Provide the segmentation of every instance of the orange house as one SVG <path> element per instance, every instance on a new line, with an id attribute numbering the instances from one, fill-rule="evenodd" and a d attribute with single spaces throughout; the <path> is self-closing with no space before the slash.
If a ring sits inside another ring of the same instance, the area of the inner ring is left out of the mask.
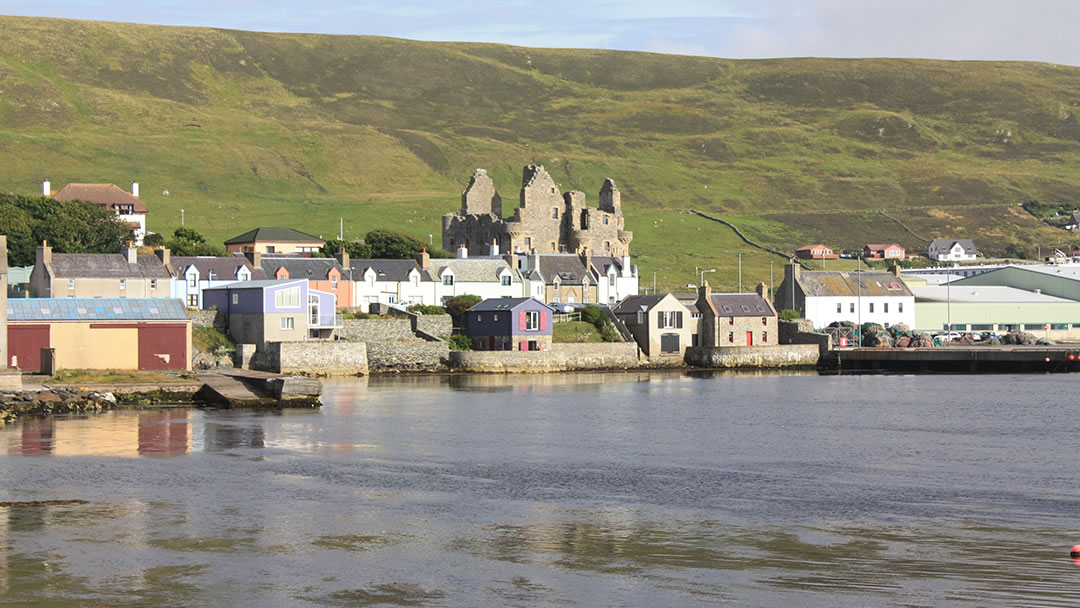
<path id="1" fill-rule="evenodd" d="M 332 293 L 337 297 L 337 308 L 353 307 L 353 290 L 350 270 L 348 270 L 348 255 L 344 253 L 344 266 L 341 259 L 329 258 L 311 258 L 292 256 L 275 256 L 263 254 L 260 258 L 260 264 L 266 276 L 279 280 L 292 279 L 307 279 L 311 289 Z"/>
<path id="2" fill-rule="evenodd" d="M 816 259 L 820 260 L 829 259 L 838 259 L 839 257 L 832 248 L 828 247 L 823 244 L 820 243 L 801 247 L 795 250 L 795 256 L 804 259 Z"/>

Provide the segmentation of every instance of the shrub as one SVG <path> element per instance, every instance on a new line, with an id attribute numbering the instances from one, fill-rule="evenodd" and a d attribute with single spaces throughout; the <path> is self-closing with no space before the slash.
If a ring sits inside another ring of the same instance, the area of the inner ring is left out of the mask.
<path id="1" fill-rule="evenodd" d="M 472 350 L 472 340 L 470 337 L 463 334 L 455 334 L 450 337 L 448 341 L 450 350 L 461 351 Z"/>
<path id="2" fill-rule="evenodd" d="M 415 304 L 408 307 L 408 311 L 415 314 L 426 315 L 444 315 L 448 314 L 446 309 L 442 307 L 434 305 Z"/>
<path id="3" fill-rule="evenodd" d="M 453 297 L 447 301 L 446 311 L 455 316 L 460 316 L 469 308 L 483 300 L 481 297 L 474 295 L 462 295 Z"/>
<path id="4" fill-rule="evenodd" d="M 796 311 L 792 309 L 784 309 L 779 313 L 778 317 L 780 320 L 789 321 L 795 320 L 801 318 L 801 315 Z"/>
<path id="5" fill-rule="evenodd" d="M 581 312 L 581 320 L 594 325 L 599 329 L 602 321 L 607 319 L 600 307 L 593 305 L 588 305 L 583 308 Z"/>

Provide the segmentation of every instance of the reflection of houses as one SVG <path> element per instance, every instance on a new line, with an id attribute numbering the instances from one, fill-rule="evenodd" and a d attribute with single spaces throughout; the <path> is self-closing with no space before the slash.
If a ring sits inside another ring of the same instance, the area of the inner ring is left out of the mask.
<path id="1" fill-rule="evenodd" d="M 905 257 L 905 250 L 901 245 L 894 243 L 889 244 L 868 244 L 864 246 L 863 253 L 864 258 L 875 259 L 892 259 L 903 260 Z"/>
<path id="2" fill-rule="evenodd" d="M 120 219 L 131 227 L 135 245 L 142 245 L 146 232 L 146 222 L 147 208 L 145 203 L 139 199 L 139 182 L 132 182 L 130 194 L 113 184 L 68 184 L 53 196 L 50 190 L 51 184 L 46 180 L 43 184 L 43 195 L 62 202 L 82 201 L 106 208 L 118 215 Z"/>
<path id="3" fill-rule="evenodd" d="M 17 441 L 8 446 L 8 454 L 35 455 L 116 457 L 155 456 L 170 456 L 188 453 L 191 448 L 191 411 L 186 409 L 172 409 L 165 411 L 121 412 L 117 415 L 74 419 L 47 418 L 25 422 Z"/>
<path id="4" fill-rule="evenodd" d="M 159 249 L 152 255 L 140 255 L 134 247 L 129 247 L 119 254 L 53 254 L 51 247 L 44 244 L 37 248 L 35 265 L 30 277 L 30 296 L 37 298 L 173 298 L 170 271 L 165 261 L 169 256 L 168 249 Z"/>
<path id="5" fill-rule="evenodd" d="M 340 252 L 337 258 L 313 258 L 294 255 L 249 254 L 257 259 L 266 277 L 279 280 L 298 279 L 307 279 L 310 289 L 335 294 L 337 308 L 351 307 L 353 303 L 352 274 L 349 267 L 348 253 Z"/>
<path id="6" fill-rule="evenodd" d="M 823 244 L 819 243 L 801 247 L 795 250 L 795 256 L 804 259 L 824 260 L 827 259 L 838 259 L 839 255 L 835 253 L 833 249 Z"/>
<path id="7" fill-rule="evenodd" d="M 928 257 L 934 260 L 941 261 L 972 261 L 976 259 L 978 253 L 971 239 L 935 239 L 930 244 L 928 248 Z"/>
<path id="8" fill-rule="evenodd" d="M 222 286 L 236 282 L 263 278 L 261 269 L 253 269 L 245 258 L 236 256 L 215 257 L 211 256 L 174 256 L 170 257 L 166 254 L 164 261 L 174 269 L 172 280 L 172 296 L 180 299 L 190 308 L 203 308 L 203 289 Z"/>
<path id="9" fill-rule="evenodd" d="M 689 309 L 672 294 L 632 295 L 623 299 L 612 310 L 616 317 L 626 325 L 641 349 L 647 356 L 670 355 L 682 356 L 688 346 L 693 345 L 698 322 L 691 314 Z"/>
<path id="10" fill-rule="evenodd" d="M 467 310 L 467 335 L 472 338 L 474 348 L 478 350 L 513 350 L 526 351 L 549 350 L 552 344 L 553 324 L 553 308 L 533 298 L 497 298 L 481 301 Z"/>
<path id="11" fill-rule="evenodd" d="M 236 283 L 204 290 L 204 306 L 214 306 L 226 315 L 230 335 L 238 343 L 255 344 L 261 349 L 266 342 L 291 342 L 333 338 L 334 330 L 341 325 L 340 317 L 335 314 L 335 294 L 310 289 L 306 279 L 280 280 L 256 280 Z"/>
<path id="12" fill-rule="evenodd" d="M 55 349 L 55 369 L 114 369 L 119 370 L 190 369 L 191 324 L 179 299 L 137 298 L 33 298 L 7 300 L 9 357 L 8 367 L 28 371 L 40 371 L 43 348 Z"/>
<path id="13" fill-rule="evenodd" d="M 698 345 L 710 347 L 727 346 L 760 346 L 777 344 L 777 315 L 771 304 L 763 297 L 763 293 L 713 293 L 707 283 L 698 289 L 698 298 L 695 305 L 700 315 L 700 325 Z M 762 285 L 759 291 L 766 291 Z"/>
<path id="14" fill-rule="evenodd" d="M 318 252 L 325 244 L 324 240 L 290 228 L 271 228 L 256 228 L 243 234 L 225 241 L 226 250 L 228 254 L 254 252 L 261 253 L 308 254 Z"/>
<path id="15" fill-rule="evenodd" d="M 900 279 L 898 269 L 893 272 L 872 271 L 852 272 L 819 272 L 803 271 L 797 264 L 786 265 L 784 281 L 777 290 L 774 302 L 778 310 L 793 309 L 805 318 L 811 320 L 816 328 L 823 328 L 834 322 L 840 322 L 892 324 L 903 323 L 913 328 L 915 322 L 914 297 L 907 285 Z"/>

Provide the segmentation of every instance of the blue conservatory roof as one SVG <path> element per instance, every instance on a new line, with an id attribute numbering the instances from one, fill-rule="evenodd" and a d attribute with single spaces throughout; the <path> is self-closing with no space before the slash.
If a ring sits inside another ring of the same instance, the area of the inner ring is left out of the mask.
<path id="1" fill-rule="evenodd" d="M 25 299 L 7 299 L 7 317 L 9 321 L 45 321 L 152 320 L 186 321 L 187 317 L 182 301 L 178 299 L 154 298 L 29 298 Z"/>

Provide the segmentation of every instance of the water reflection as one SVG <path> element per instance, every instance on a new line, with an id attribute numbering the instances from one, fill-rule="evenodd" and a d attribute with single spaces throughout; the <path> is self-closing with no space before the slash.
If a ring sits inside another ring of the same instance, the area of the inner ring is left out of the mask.
<path id="1" fill-rule="evenodd" d="M 29 419 L 16 424 L 17 432 L 9 434 L 7 441 L 7 454 L 29 456 L 51 455 L 61 457 L 100 456 L 128 457 L 149 456 L 177 456 L 190 452 L 192 442 L 191 423 L 192 411 L 184 409 L 131 412 L 113 412 L 85 417 Z"/>

